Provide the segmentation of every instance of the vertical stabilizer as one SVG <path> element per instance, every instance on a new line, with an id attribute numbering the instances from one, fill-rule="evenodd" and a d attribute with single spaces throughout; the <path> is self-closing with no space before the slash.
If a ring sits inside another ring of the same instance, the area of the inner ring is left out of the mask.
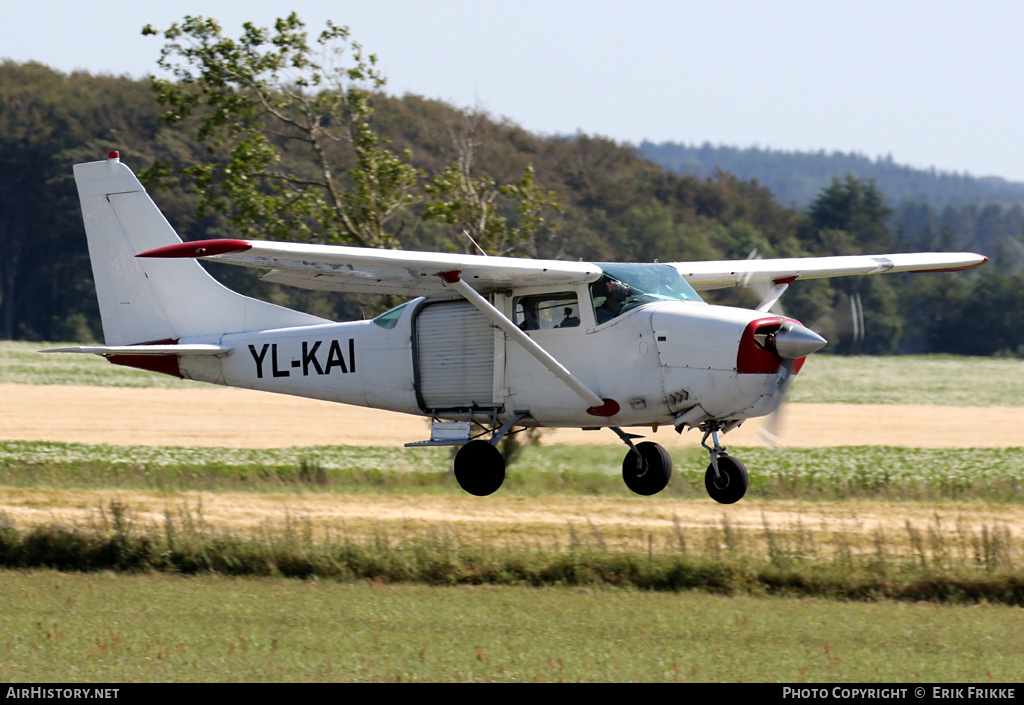
<path id="1" fill-rule="evenodd" d="M 320 324 L 329 321 L 241 295 L 221 285 L 194 260 L 139 259 L 134 256 L 140 252 L 179 243 L 180 239 L 130 169 L 114 153 L 105 161 L 74 165 L 74 172 L 79 193 L 106 345 L 124 345 L 257 330 Z"/>

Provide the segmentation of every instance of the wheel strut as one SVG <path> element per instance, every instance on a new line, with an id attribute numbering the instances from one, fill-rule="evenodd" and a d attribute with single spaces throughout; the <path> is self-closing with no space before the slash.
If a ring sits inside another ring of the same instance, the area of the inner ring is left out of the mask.
<path id="1" fill-rule="evenodd" d="M 720 444 L 718 435 L 720 431 L 728 430 L 733 427 L 720 421 L 709 421 L 699 427 L 705 432 L 701 444 L 710 454 L 710 463 L 705 474 L 705 486 L 711 498 L 722 504 L 731 504 L 740 500 L 746 493 L 748 486 L 748 473 L 742 462 L 726 453 L 726 449 Z M 709 436 L 713 442 L 713 446 L 709 446 L 707 442 Z"/>
<path id="2" fill-rule="evenodd" d="M 620 427 L 610 427 L 619 437 L 622 441 L 628 445 L 631 450 L 633 455 L 636 459 L 636 468 L 641 476 L 646 473 L 642 456 L 633 442 L 634 438 L 641 438 L 644 436 L 624 432 Z"/>
<path id="3" fill-rule="evenodd" d="M 717 421 L 710 421 L 700 425 L 700 429 L 704 431 L 704 435 L 700 444 L 710 453 L 710 462 L 717 480 L 722 476 L 719 469 L 718 460 L 719 455 L 725 453 L 726 447 L 720 445 L 718 434 L 719 430 L 725 425 L 721 422 Z M 710 436 L 713 440 L 713 447 L 707 445 L 707 440 Z"/>

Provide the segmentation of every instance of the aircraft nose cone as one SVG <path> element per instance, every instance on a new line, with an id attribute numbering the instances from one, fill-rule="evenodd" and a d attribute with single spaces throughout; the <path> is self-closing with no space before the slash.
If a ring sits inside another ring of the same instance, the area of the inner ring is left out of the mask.
<path id="1" fill-rule="evenodd" d="M 827 340 L 808 328 L 795 324 L 784 326 L 775 334 L 775 348 L 778 355 L 785 359 L 797 359 L 808 355 L 822 348 L 827 344 Z"/>

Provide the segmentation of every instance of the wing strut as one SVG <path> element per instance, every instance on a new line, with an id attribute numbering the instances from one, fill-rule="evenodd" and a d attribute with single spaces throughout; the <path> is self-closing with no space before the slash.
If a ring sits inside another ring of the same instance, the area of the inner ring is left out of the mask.
<path id="1" fill-rule="evenodd" d="M 768 312 L 779 300 L 786 291 L 790 285 L 798 277 L 789 277 L 775 281 L 772 289 L 767 292 L 755 310 L 764 312 Z"/>
<path id="2" fill-rule="evenodd" d="M 601 398 L 577 378 L 555 358 L 521 330 L 483 296 L 461 279 L 459 270 L 437 274 L 443 281 L 454 288 L 468 301 L 492 322 L 518 343 L 559 379 L 591 406 L 587 410 L 591 415 L 606 417 L 616 414 L 620 407 L 614 400 Z"/>

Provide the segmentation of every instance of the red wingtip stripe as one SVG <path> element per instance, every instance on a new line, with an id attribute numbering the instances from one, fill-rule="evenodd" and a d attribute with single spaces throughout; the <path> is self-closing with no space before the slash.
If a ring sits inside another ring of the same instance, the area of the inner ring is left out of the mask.
<path id="1" fill-rule="evenodd" d="M 206 240 L 180 243 L 143 252 L 136 255 L 136 257 L 169 258 L 196 258 L 247 251 L 253 247 L 249 242 L 233 239 L 212 239 Z"/>
<path id="2" fill-rule="evenodd" d="M 939 273 L 963 271 L 979 267 L 985 264 L 989 261 L 989 257 L 984 257 L 981 261 L 964 265 L 956 266 L 945 268 L 930 269 L 910 270 L 914 273 Z"/>

